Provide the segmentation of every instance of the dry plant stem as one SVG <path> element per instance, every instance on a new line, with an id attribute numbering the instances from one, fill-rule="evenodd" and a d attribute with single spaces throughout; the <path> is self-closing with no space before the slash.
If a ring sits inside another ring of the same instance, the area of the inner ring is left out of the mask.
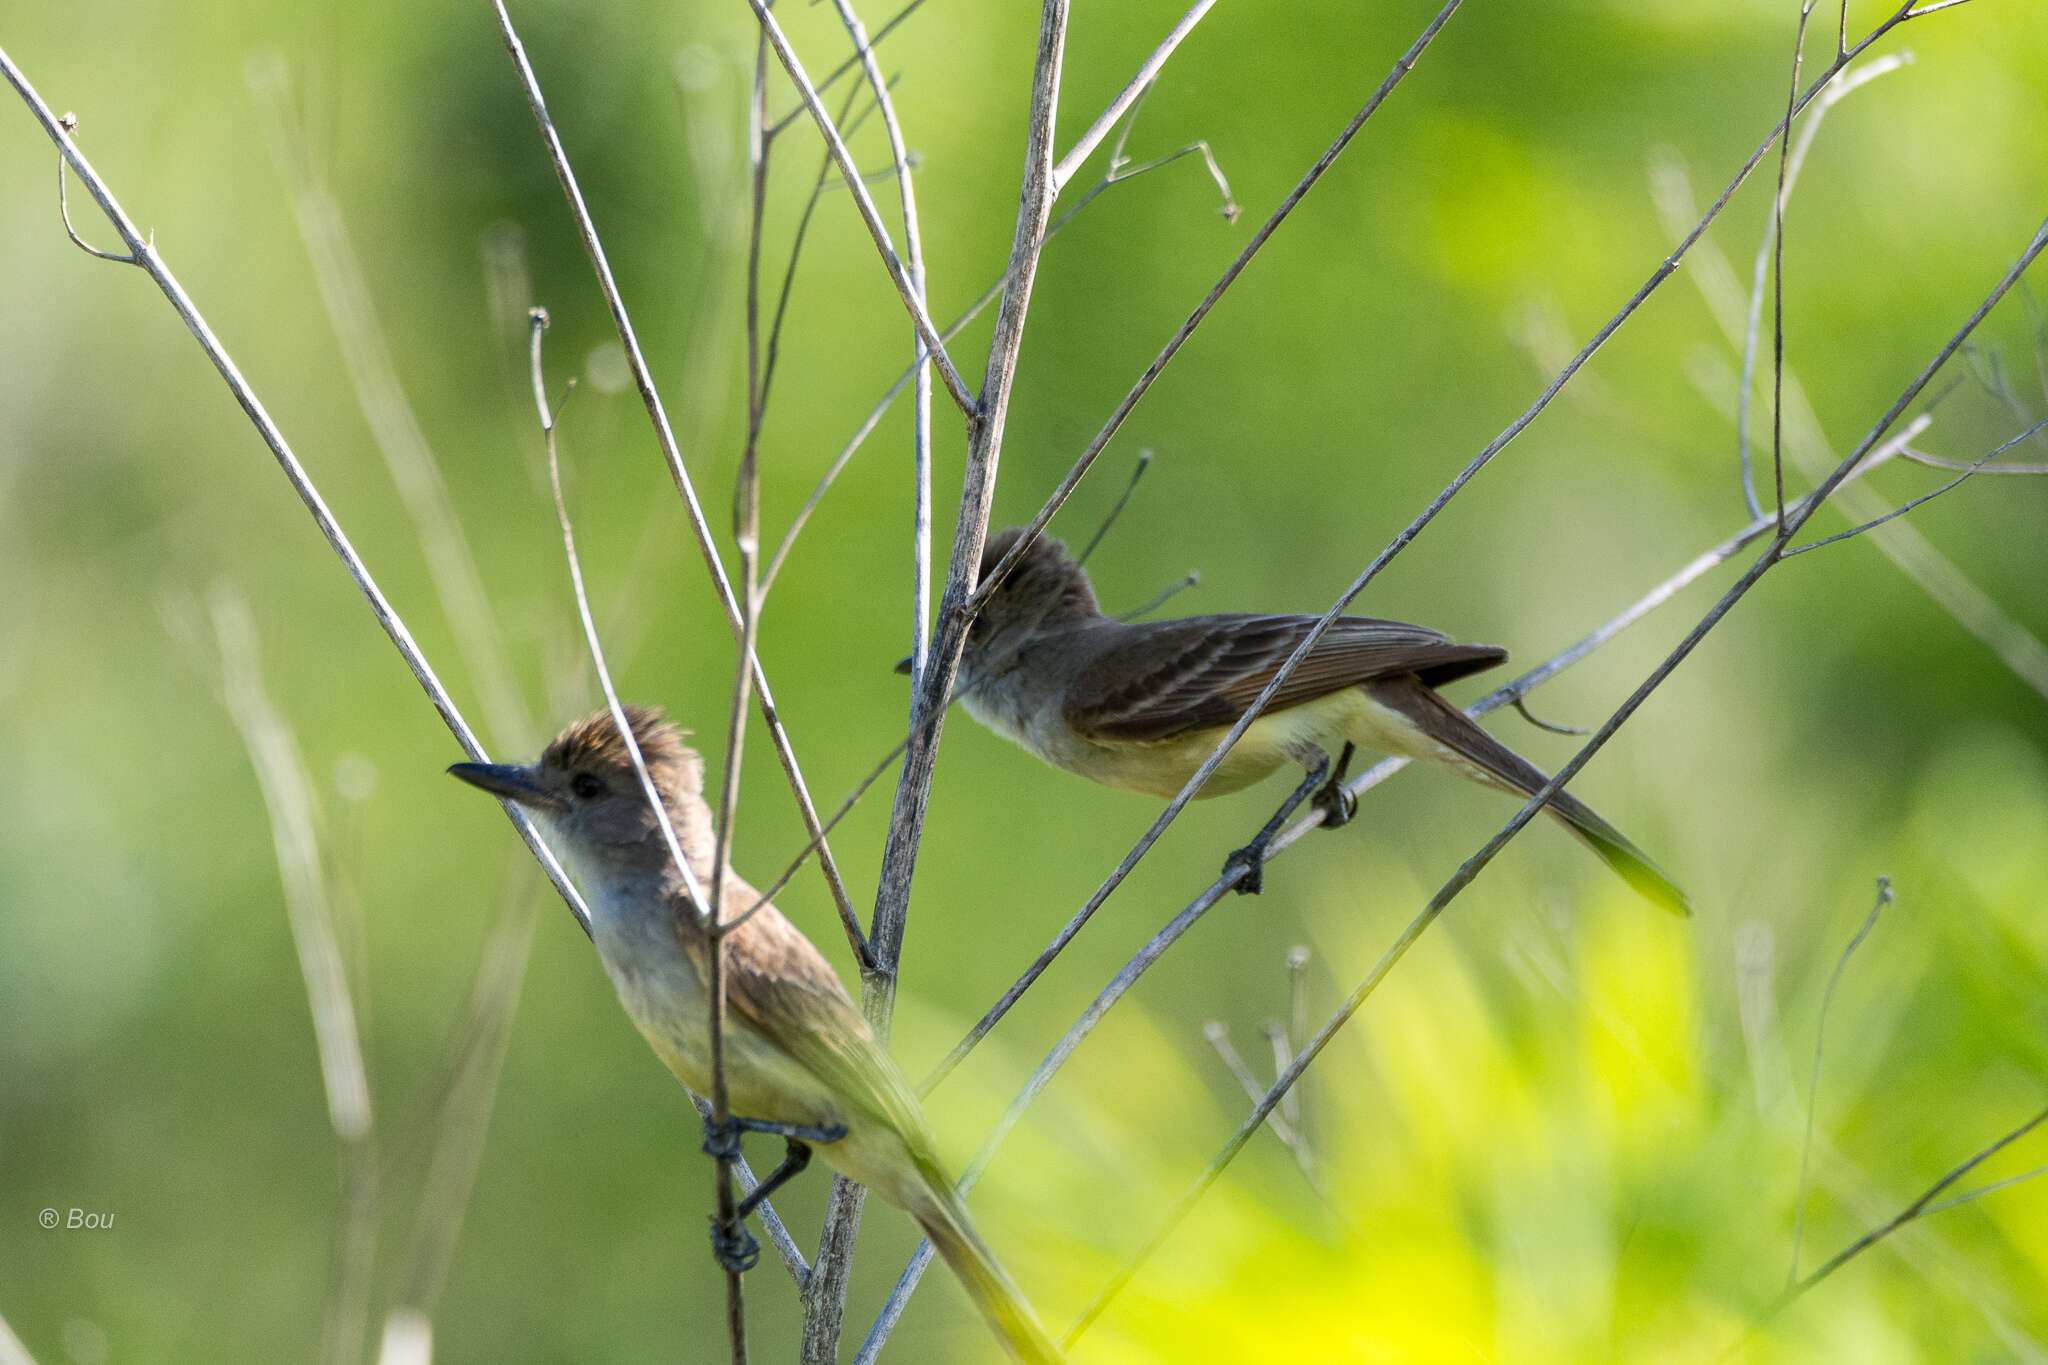
<path id="1" fill-rule="evenodd" d="M 210 598 L 225 703 L 247 750 L 266 804 L 285 896 L 286 909 L 310 1007 L 331 1125 L 339 1141 L 343 1197 L 325 1329 L 325 1358 L 338 1364 L 358 1358 L 367 1320 L 375 1248 L 377 1171 L 371 1099 L 353 997 L 342 958 L 334 901 L 323 865 L 314 789 L 290 729 L 263 686 L 254 620 L 245 599 L 221 585 Z"/>
<path id="2" fill-rule="evenodd" d="M 466 754 L 472 761 L 487 762 L 489 757 L 397 613 L 385 597 L 283 435 L 154 246 L 138 232 L 109 189 L 5 50 L 0 48 L 0 72 L 19 94 L 131 251 L 133 263 L 149 275 L 190 330 L 254 426 L 424 692 Z M 541 842 L 530 821 L 514 804 L 500 803 L 569 908 L 588 933 L 588 912 L 551 851 Z"/>
<path id="3" fill-rule="evenodd" d="M 1760 1315 L 1756 1326 L 1768 1322 L 1805 1293 L 1873 1245 L 1914 1220 L 1970 1200 L 2040 1173 L 2032 1172 L 1974 1190 L 1948 1201 L 1935 1202 L 1936 1197 L 1995 1155 L 2048 1121 L 2048 1108 L 2044 1108 L 1945 1174 L 1888 1222 L 1864 1234 L 1788 1289 Z"/>
<path id="4" fill-rule="evenodd" d="M 678 839 L 664 802 L 655 786 L 612 679 L 590 607 L 561 482 L 555 419 L 547 398 L 542 360 L 542 339 L 548 320 L 544 309 L 531 310 L 530 366 L 534 400 L 545 443 L 550 484 L 574 595 L 587 647 L 611 716 L 696 913 L 704 923 L 711 946 L 707 976 L 711 1123 L 722 1125 L 730 1118 L 723 1062 L 724 985 L 722 936 L 717 898 L 723 883 L 721 857 L 725 851 L 723 828 L 717 839 L 711 896 L 708 900 Z M 743 1289 L 739 1270 L 725 1270 L 732 1365 L 746 1365 Z M 743 682 L 751 676 L 752 615 L 750 611 L 736 686 L 734 749 L 728 753 L 728 796 L 736 796 L 737 743 L 747 701 Z M 714 1161 L 714 1194 L 718 1226 L 729 1229 L 736 1225 L 731 1158 L 722 1155 Z"/>
<path id="5" fill-rule="evenodd" d="M 1161 168 L 1189 154 L 1199 154 L 1223 198 L 1222 214 L 1233 223 L 1241 211 L 1231 195 L 1228 183 L 1205 142 L 1197 142 L 1133 167 L 1123 161 L 1123 148 L 1139 105 L 1133 104 L 1111 153 L 1111 165 L 1093 185 L 1046 227 L 1047 242 L 1107 189 Z M 829 465 L 789 526 L 764 577 L 764 584 L 772 585 L 796 540 L 823 497 L 914 376 L 915 368 L 906 368 L 882 395 Z M 1009 280 L 1005 274 L 990 285 L 939 334 L 948 343 L 999 296 Z"/>
<path id="6" fill-rule="evenodd" d="M 1880 876 L 1877 881 L 1876 898 L 1860 927 L 1846 945 L 1832 971 L 1825 988 L 1818 1016 L 1813 1054 L 1810 1068 L 1807 1110 L 1795 1204 L 1795 1223 L 1786 1278 L 1788 1288 L 1796 1283 L 1809 1184 L 1814 1130 L 1826 1024 L 1835 992 L 1852 956 L 1873 929 L 1881 912 L 1894 898 L 1889 878 Z"/>
<path id="7" fill-rule="evenodd" d="M 877 47 L 914 12 L 924 4 L 925 0 L 910 1 L 876 31 L 868 44 L 869 48 Z M 815 84 L 816 91 L 821 95 L 840 79 L 860 65 L 863 54 L 857 53 L 840 62 Z M 797 106 L 767 126 L 766 132 L 769 139 L 777 136 L 792 123 L 808 114 L 808 107 L 800 102 Z"/>
<path id="8" fill-rule="evenodd" d="M 488 724 L 502 746 L 525 752 L 538 740 L 537 728 L 521 694 L 503 637 L 437 462 L 402 385 L 341 210 L 293 109 L 290 74 L 282 56 L 275 53 L 248 61 L 244 76 L 261 115 L 273 162 L 291 198 L 296 220 L 357 402 L 416 531 L 438 597 L 465 664 L 479 690 Z"/>
<path id="9" fill-rule="evenodd" d="M 706 983 L 711 1079 L 709 1124 L 722 1128 L 731 1117 L 727 1079 L 723 1068 L 726 1007 L 724 890 L 727 880 L 742 771 L 751 682 L 757 661 L 759 614 L 759 500 L 758 437 L 764 412 L 758 301 L 760 249 L 768 163 L 763 131 L 766 71 L 764 46 L 758 40 L 749 114 L 749 154 L 751 177 L 750 242 L 746 281 L 746 337 L 749 407 L 745 442 L 735 480 L 733 534 L 741 565 L 742 621 L 739 656 L 735 665 L 709 894 L 707 936 L 709 943 Z M 742 1234 L 734 1187 L 732 1155 L 721 1151 L 713 1165 L 714 1223 L 726 1240 L 737 1241 Z M 741 1270 L 729 1264 L 725 1269 L 728 1338 L 733 1365 L 744 1365 L 748 1357 Z"/>
<path id="10" fill-rule="evenodd" d="M 1782 126 L 1789 134 L 1779 140 L 1780 157 L 1772 210 L 1770 235 L 1773 255 L 1772 290 L 1774 317 L 1773 417 L 1772 450 L 1777 516 L 1781 524 L 1784 516 L 1783 431 L 1782 413 L 1784 358 L 1783 273 L 1784 212 L 1787 189 L 1787 174 L 1792 142 L 1789 133 L 1795 114 L 1805 33 L 1816 0 L 1805 0 L 1799 13 L 1788 89 L 1785 119 Z"/>
<path id="11" fill-rule="evenodd" d="M 1179 327 L 1128 392 L 1028 526 L 1027 531 L 981 583 L 970 606 L 977 609 L 1008 573 L 1071 493 L 1146 392 L 1223 295 L 1299 203 L 1309 193 L 1395 87 L 1407 76 L 1425 49 L 1460 6 L 1463 0 L 1447 0 L 1369 99 L 1256 232 L 1185 321 Z"/>
<path id="12" fill-rule="evenodd" d="M 2043 222 L 2009 271 L 1857 445 L 1806 500 L 1786 510 L 1769 545 L 1726 593 L 1579 750 L 1480 850 L 1466 860 L 1414 918 L 1364 980 L 1283 1073 L 1151 1237 L 1089 1307 L 1065 1339 L 1070 1343 L 1096 1318 L 1218 1177 L 1319 1052 L 1367 999 L 1403 955 L 1478 874 L 1590 760 L 1766 573 L 1781 562 L 1792 536 L 1866 456 L 2048 244 L 2048 221 Z M 1896 1220 L 1800 1282 L 1802 1291 L 1856 1251 L 1918 1213 L 1932 1197 L 1990 1153 L 2048 1117 L 2048 1109 L 1940 1183 Z"/>
<path id="13" fill-rule="evenodd" d="M 1841 532 L 1786 550 L 1786 557 L 1808 552 L 1836 542 L 1858 536 L 1903 516 L 1919 506 L 1952 490 L 1985 467 L 1987 462 L 2048 426 L 2048 419 L 2043 419 L 1966 466 L 1952 479 L 1927 493 L 1914 498 L 1884 514 Z"/>
<path id="14" fill-rule="evenodd" d="M 949 570 L 927 663 L 912 689 L 907 747 L 884 849 L 870 938 L 875 966 L 863 979 L 863 1011 L 883 1039 L 887 1036 L 913 873 L 946 709 L 969 621 L 968 601 L 980 563 L 1022 333 L 1053 203 L 1053 140 L 1069 7 L 1067 0 L 1044 0 L 1034 64 L 1020 200 L 1002 295 L 994 320 L 977 419 L 971 427 Z M 861 1195 L 853 1183 L 835 1179 L 806 1313 L 802 1360 L 805 1365 L 830 1365 L 835 1359 Z"/>
<path id="15" fill-rule="evenodd" d="M 772 14 L 766 0 L 748 0 L 759 24 L 821 133 L 898 292 L 949 393 L 972 426 L 978 419 L 979 407 L 946 352 L 921 297 L 896 252 L 860 173 L 789 41 Z"/>
<path id="16" fill-rule="evenodd" d="M 1028 534 L 985 579 L 973 605 L 978 607 L 1063 503 L 1178 348 L 1280 220 L 1305 193 L 1377 105 L 1413 65 L 1423 49 L 1458 6 L 1453 0 L 1436 16 L 1359 115 L 1276 212 L 1124 398 L 1031 523 Z M 1367 570 L 1330 615 L 1330 620 L 1469 480 L 1539 415 L 1585 363 L 1671 274 L 1787 127 L 1783 120 L 1771 130 L 1698 223 L 1623 307 L 1580 349 L 1524 413 L 1481 452 Z M 1902 6 L 1838 59 L 1795 103 L 1794 114 L 1805 108 L 1845 65 L 1916 12 Z M 1327 629 L 1327 619 L 1303 641 L 1294 659 L 1302 658 Z M 1216 763 L 1238 737 L 1234 731 L 1211 757 Z M 1293 672 L 1293 659 L 1274 680 L 1275 689 Z M 1191 782 L 1205 781 L 1209 770 L 1206 766 Z M 1255 706 L 1242 723 L 1248 725 L 1259 713 Z"/>
<path id="17" fill-rule="evenodd" d="M 1249 1066 L 1230 1040 L 1227 1030 L 1221 1023 L 1213 1021 L 1205 1026 L 1204 1033 L 1227 1070 L 1249 1098 L 1255 1101 L 1264 1093 Z M 1290 1121 L 1278 1110 L 1267 1115 L 1267 1125 L 1278 1140 L 1292 1153 L 1304 1175 L 1321 1193 L 1308 1152 Z M 1281 1066 L 1291 1059 L 1291 1053 L 1284 1053 L 1278 1058 Z"/>
<path id="18" fill-rule="evenodd" d="M 592 220 L 530 64 L 501 0 L 493 0 L 503 37 L 514 63 L 613 320 L 669 472 L 685 505 L 686 514 L 736 640 L 742 630 L 742 617 L 729 580 L 715 547 L 674 434 Z M 820 822 L 766 679 L 757 662 L 753 683 L 766 725 L 808 831 L 813 838 L 820 838 Z M 856 959 L 864 964 L 869 960 L 867 947 L 828 844 L 820 844 L 819 861 Z"/>
<path id="19" fill-rule="evenodd" d="M 928 349 L 913 328 L 913 397 L 912 622 L 912 685 L 914 689 L 924 667 L 929 636 L 931 528 L 931 385 Z M 849 0 L 833 0 L 860 59 L 886 131 L 902 220 L 907 280 L 920 309 L 928 307 L 925 272 L 918 215 L 906 148 L 887 82 L 883 80 L 864 29 Z"/>
<path id="20" fill-rule="evenodd" d="M 1909 63 L 1910 54 L 1896 53 L 1881 57 L 1825 86 L 1811 105 L 1811 114 L 1783 164 L 1764 241 L 1760 243 L 1754 258 L 1738 395 L 1737 428 L 1738 454 L 1743 500 L 1752 517 L 1761 516 L 1762 509 L 1755 490 L 1749 438 L 1749 416 L 1754 388 L 1754 373 L 1766 276 L 1778 242 L 1784 210 L 1811 146 L 1829 110 L 1844 97 L 1866 83 Z M 1782 402 L 1782 363 L 1775 373 L 1780 396 L 1774 402 Z M 1844 66 L 1838 56 L 1837 71 Z"/>
<path id="21" fill-rule="evenodd" d="M 530 365 L 534 399 L 547 451 L 550 483 L 572 589 L 589 653 L 610 713 L 671 856 L 683 880 L 695 913 L 705 917 L 709 903 L 682 848 L 666 808 L 653 782 L 617 692 L 592 615 L 576 549 L 573 528 L 562 489 L 555 431 L 555 417 L 546 396 L 542 366 L 542 337 L 549 320 L 544 309 L 531 309 Z"/>
<path id="22" fill-rule="evenodd" d="M 1145 61 L 1126 85 L 1055 166 L 1052 177 L 1052 192 L 1056 197 L 1124 114 L 1137 102 L 1177 48 L 1213 6 L 1216 0 L 1197 0 Z"/>
<path id="23" fill-rule="evenodd" d="M 2048 647 L 1972 581 L 1910 522 L 1896 522 L 1877 532 L 1874 538 L 1880 551 L 1968 633 L 1986 645 L 2021 681 L 2048 698 Z M 1811 477 L 1819 478 L 1836 458 L 1788 366 L 1786 377 L 1789 416 L 1797 416 L 1806 434 L 1790 446 Z M 1694 279 L 1733 345 L 1753 347 L 1753 333 L 1745 334 L 1731 300 L 1723 298 L 1715 280 L 1716 254 L 1710 244 L 1700 249 Z M 1883 504 L 1869 489 L 1851 488 L 1829 503 L 1850 520 L 1873 518 Z M 1830 89 L 1838 95 L 1883 63 L 1878 60 Z M 1690 205 L 1666 208 L 1669 216 L 1689 220 L 1694 210 Z M 1800 156 L 1795 148 L 1793 173 L 1796 178 Z M 1752 306 L 1760 297 L 1752 287 Z"/>

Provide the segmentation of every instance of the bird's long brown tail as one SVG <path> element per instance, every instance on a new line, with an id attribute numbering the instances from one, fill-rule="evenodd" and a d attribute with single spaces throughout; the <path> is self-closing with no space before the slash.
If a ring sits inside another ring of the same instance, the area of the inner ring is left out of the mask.
<path id="1" fill-rule="evenodd" d="M 1047 1333 L 1027 1301 L 978 1234 L 964 1204 L 942 1172 L 921 1162 L 926 1180 L 916 1199 L 907 1205 L 940 1256 L 955 1273 L 974 1304 L 1016 1358 L 1025 1365 L 1064 1365 L 1065 1359 L 1058 1344 Z"/>
<path id="2" fill-rule="evenodd" d="M 1527 797 L 1549 782 L 1548 775 L 1500 742 L 1415 677 L 1371 681 L 1363 685 L 1375 700 L 1407 717 L 1429 739 L 1448 748 L 1479 771 L 1475 775 Z M 1635 890 L 1655 904 L 1683 917 L 1692 914 L 1689 899 L 1643 852 L 1583 802 L 1566 790 L 1553 794 L 1546 807 Z"/>

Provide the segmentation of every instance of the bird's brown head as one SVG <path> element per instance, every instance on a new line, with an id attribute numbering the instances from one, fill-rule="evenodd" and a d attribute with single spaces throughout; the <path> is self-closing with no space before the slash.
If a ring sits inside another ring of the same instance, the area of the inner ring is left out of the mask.
<path id="1" fill-rule="evenodd" d="M 613 862 L 662 864 L 667 861 L 666 844 L 610 710 L 601 710 L 561 731 L 533 764 L 455 764 L 449 773 L 524 808 L 563 851 L 583 861 L 595 855 Z M 624 709 L 636 744 L 686 851 L 695 862 L 700 851 L 710 849 L 710 815 L 702 800 L 702 760 L 684 741 L 683 732 L 654 707 L 628 706 Z"/>
<path id="2" fill-rule="evenodd" d="M 1063 542 L 1042 534 L 1032 542 L 1013 569 L 996 588 L 971 623 L 960 666 L 960 687 L 965 691 L 1013 658 L 1021 646 L 1036 630 L 1102 617 L 1086 571 L 1069 555 Z M 1026 527 L 1009 527 L 990 536 L 985 543 L 979 575 L 986 579 L 1023 536 Z M 898 671 L 908 673 L 908 659 L 898 666 Z"/>

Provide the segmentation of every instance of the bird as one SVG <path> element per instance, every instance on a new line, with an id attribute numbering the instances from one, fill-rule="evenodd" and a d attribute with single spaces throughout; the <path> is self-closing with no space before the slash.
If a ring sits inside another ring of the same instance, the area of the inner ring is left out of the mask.
<path id="1" fill-rule="evenodd" d="M 816 945 L 729 868 L 722 887 L 723 963 L 726 997 L 722 1066 L 733 1124 L 721 1131 L 707 1121 L 707 1152 L 736 1154 L 739 1130 L 779 1133 L 790 1145 L 786 1161 L 740 1208 L 742 1217 L 767 1190 L 802 1168 L 814 1146 L 834 1168 L 912 1216 L 1010 1353 L 1025 1365 L 1052 1365 L 1064 1356 L 983 1239 L 942 1167 L 919 1101 Z M 707 971 L 713 946 L 701 908 L 694 904 L 609 709 L 567 726 L 532 764 L 453 764 L 449 773 L 526 810 L 589 906 L 591 937 L 625 1011 L 662 1062 L 695 1095 L 712 1092 Z M 713 876 L 714 818 L 703 797 L 703 761 L 657 707 L 627 706 L 623 714 L 699 887 Z M 744 1268 L 754 1248 L 731 1246 L 714 1226 L 713 1242 L 727 1268 Z"/>
<path id="2" fill-rule="evenodd" d="M 1058 539 L 1039 536 L 971 619 L 953 691 L 972 717 L 1045 762 L 1103 784 L 1163 797 L 1175 796 L 1321 618 L 1296 614 L 1218 614 L 1145 622 L 1123 622 L 1101 613 L 1088 574 Z M 1547 776 L 1438 695 L 1436 687 L 1504 662 L 1508 654 L 1496 645 L 1461 644 L 1433 629 L 1370 617 L 1339 615 L 1196 794 L 1204 798 L 1235 792 L 1294 762 L 1307 771 L 1304 780 L 1251 843 L 1229 855 L 1224 872 L 1242 868 L 1237 890 L 1259 892 L 1266 846 L 1288 814 L 1312 792 L 1330 827 L 1349 820 L 1356 802 L 1341 784 L 1354 749 L 1369 749 L 1437 764 L 1525 799 L 1547 783 Z M 1568 791 L 1557 791 L 1545 808 L 1644 898 L 1681 916 L 1692 913 L 1685 893 L 1616 828 Z M 1025 534 L 1012 526 L 987 539 L 980 572 L 989 574 Z"/>

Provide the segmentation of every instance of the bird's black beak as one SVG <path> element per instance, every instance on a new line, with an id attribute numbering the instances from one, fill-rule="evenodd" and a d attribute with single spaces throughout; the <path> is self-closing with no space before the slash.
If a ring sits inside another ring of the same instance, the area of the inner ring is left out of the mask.
<path id="1" fill-rule="evenodd" d="M 906 655 L 894 667 L 894 673 L 907 676 L 912 673 L 913 663 L 913 656 Z"/>
<path id="2" fill-rule="evenodd" d="M 521 805 L 549 810 L 559 810 L 563 804 L 559 798 L 540 783 L 533 768 L 527 765 L 465 763 L 454 764 L 447 770 L 449 774 L 483 790 Z"/>

